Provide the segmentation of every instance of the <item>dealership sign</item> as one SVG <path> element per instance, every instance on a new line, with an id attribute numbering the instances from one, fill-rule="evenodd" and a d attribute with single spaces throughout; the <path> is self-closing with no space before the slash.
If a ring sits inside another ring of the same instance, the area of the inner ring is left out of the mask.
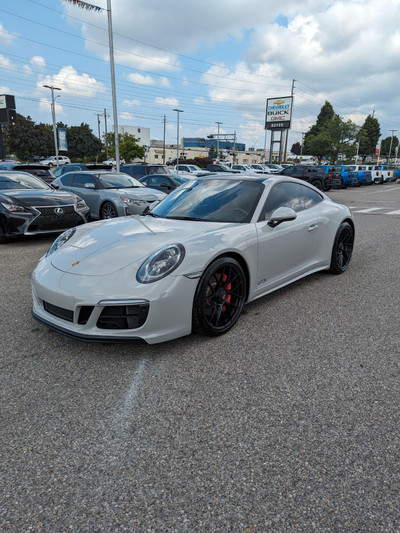
<path id="1" fill-rule="evenodd" d="M 281 130 L 290 129 L 290 125 L 292 112 L 293 97 L 292 96 L 288 97 L 274 98 L 267 99 L 265 129 L 272 130 Z"/>

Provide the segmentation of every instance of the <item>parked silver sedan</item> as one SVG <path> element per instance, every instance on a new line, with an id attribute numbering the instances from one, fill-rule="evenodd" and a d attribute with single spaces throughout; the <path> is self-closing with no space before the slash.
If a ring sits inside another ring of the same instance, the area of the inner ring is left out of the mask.
<path id="1" fill-rule="evenodd" d="M 140 214 L 164 198 L 167 194 L 148 187 L 126 174 L 106 171 L 77 171 L 64 174 L 52 182 L 54 188 L 73 192 L 84 200 L 90 209 L 90 218 L 94 220 L 112 218 L 120 216 Z"/>

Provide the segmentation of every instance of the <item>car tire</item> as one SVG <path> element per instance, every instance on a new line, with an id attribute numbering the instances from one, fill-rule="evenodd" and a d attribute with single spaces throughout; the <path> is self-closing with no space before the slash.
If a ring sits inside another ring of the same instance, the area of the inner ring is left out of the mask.
<path id="1" fill-rule="evenodd" d="M 99 212 L 100 219 L 105 219 L 114 218 L 118 216 L 117 210 L 112 202 L 106 202 L 101 206 L 100 210 L 100 214 Z"/>
<path id="2" fill-rule="evenodd" d="M 333 274 L 342 274 L 348 267 L 351 259 L 354 243 L 354 231 L 352 226 L 347 222 L 343 222 L 339 227 L 336 234 L 332 250 L 329 272 Z"/>
<path id="3" fill-rule="evenodd" d="M 320 190 L 324 190 L 323 187 L 322 181 L 320 180 L 315 180 L 311 182 L 312 185 L 316 187 L 316 188 Z"/>
<path id="4" fill-rule="evenodd" d="M 0 218 L 0 244 L 5 244 L 7 241 L 6 235 L 3 223 L 3 222 Z"/>
<path id="5" fill-rule="evenodd" d="M 242 268 L 238 261 L 229 257 L 221 257 L 209 265 L 201 278 L 197 287 L 194 299 L 192 321 L 194 331 L 200 332 L 210 336 L 216 336 L 224 334 L 234 326 L 240 315 L 246 298 L 247 290 L 247 286 L 246 277 Z"/>

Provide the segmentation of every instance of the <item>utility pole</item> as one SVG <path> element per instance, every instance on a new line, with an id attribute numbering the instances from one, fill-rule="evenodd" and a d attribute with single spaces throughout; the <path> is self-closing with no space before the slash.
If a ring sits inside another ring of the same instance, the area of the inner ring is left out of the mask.
<path id="1" fill-rule="evenodd" d="M 217 121 L 216 124 L 218 125 L 217 142 L 217 161 L 219 158 L 219 141 L 220 125 L 223 123 Z"/>
<path id="2" fill-rule="evenodd" d="M 166 153 L 165 146 L 166 128 L 166 117 L 164 114 L 163 125 L 163 162 L 164 166 L 166 162 Z"/>
<path id="3" fill-rule="evenodd" d="M 390 158 L 392 146 L 394 133 L 398 131 L 397 129 L 391 129 L 393 130 L 388 130 L 392 132 L 391 140 L 390 145 L 388 159 L 387 164 L 390 165 Z"/>
<path id="4" fill-rule="evenodd" d="M 56 90 L 61 91 L 61 88 L 55 87 L 53 85 L 49 86 L 50 85 L 46 85 L 42 86 L 51 90 L 51 96 L 52 100 L 51 105 L 52 118 L 53 126 L 53 131 L 55 148 L 56 162 L 57 168 L 59 167 L 58 154 L 57 128 L 56 122 L 55 111 L 55 102 L 54 91 Z"/>
<path id="5" fill-rule="evenodd" d="M 107 133 L 108 135 L 107 128 L 107 116 L 108 118 L 106 107 L 104 110 L 105 129 L 105 143 L 106 159 L 108 159 L 108 142 Z"/>
<path id="6" fill-rule="evenodd" d="M 303 149 L 304 139 L 305 133 L 303 132 L 301 133 L 302 137 L 301 144 L 300 157 L 302 157 Z"/>
<path id="7" fill-rule="evenodd" d="M 100 117 L 103 115 L 99 113 L 94 115 L 97 116 L 98 126 L 98 136 L 100 141 L 101 141 L 101 137 L 100 124 Z"/>
<path id="8" fill-rule="evenodd" d="M 288 142 L 288 138 L 289 130 L 285 130 L 285 134 L 284 149 L 283 158 L 285 162 L 286 160 L 287 148 Z M 293 98 L 295 86 L 295 79 L 292 79 L 291 95 Z M 292 114 L 293 105 L 293 101 L 292 100 L 291 113 Z M 279 164 L 281 162 L 280 158 L 279 160 Z M 282 150 L 279 151 L 282 153 Z M 291 121 L 291 117 L 290 115 L 290 119 Z"/>
<path id="9" fill-rule="evenodd" d="M 179 109 L 175 109 L 173 110 L 177 112 L 177 159 L 176 157 L 177 161 L 176 164 L 179 165 L 179 128 L 179 113 L 183 112 L 183 110 Z"/>

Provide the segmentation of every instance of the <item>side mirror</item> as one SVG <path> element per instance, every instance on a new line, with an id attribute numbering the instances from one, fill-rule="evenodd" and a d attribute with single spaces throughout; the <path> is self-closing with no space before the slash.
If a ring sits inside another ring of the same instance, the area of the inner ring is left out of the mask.
<path id="1" fill-rule="evenodd" d="M 297 216 L 296 212 L 292 209 L 288 207 L 278 207 L 272 214 L 268 222 L 269 226 L 274 228 L 283 222 L 295 220 Z"/>
<path id="2" fill-rule="evenodd" d="M 54 183 L 50 183 L 49 185 L 54 189 L 57 189 L 55 190 L 59 189 L 59 185 Z"/>
<path id="3" fill-rule="evenodd" d="M 91 189 L 95 189 L 95 184 L 91 183 L 85 183 L 84 186 L 84 188 Z"/>
<path id="4" fill-rule="evenodd" d="M 159 186 L 168 190 L 171 190 L 171 186 L 167 183 L 163 183 Z"/>

